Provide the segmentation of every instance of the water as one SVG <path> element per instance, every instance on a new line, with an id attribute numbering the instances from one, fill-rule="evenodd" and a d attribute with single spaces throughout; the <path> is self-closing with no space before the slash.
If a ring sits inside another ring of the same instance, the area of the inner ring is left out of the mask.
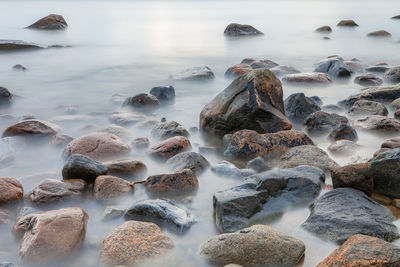
<path id="1" fill-rule="evenodd" d="M 62 133 L 77 137 L 109 125 L 108 115 L 120 109 L 120 105 L 110 101 L 112 94 L 132 96 L 160 85 L 174 85 L 177 94 L 175 104 L 162 108 L 148 116 L 159 121 L 162 117 L 179 122 L 188 129 L 198 125 L 199 114 L 203 106 L 231 82 L 223 76 L 226 69 L 247 57 L 268 58 L 282 65 L 293 66 L 302 71 L 312 71 L 316 63 L 327 56 L 337 54 L 347 59 L 357 58 L 367 65 L 385 61 L 394 66 L 400 64 L 400 22 L 388 19 L 400 12 L 400 2 L 395 0 L 377 1 L 200 1 L 9 1 L 1 0 L 0 5 L 0 39 L 16 39 L 50 45 L 54 44 L 72 46 L 68 48 L 0 54 L 0 85 L 9 88 L 17 97 L 12 107 L 0 111 L 18 117 L 30 113 L 43 120 L 56 122 L 62 129 Z M 207 265 L 197 256 L 199 245 L 217 233 L 212 216 L 212 193 L 235 184 L 236 180 L 219 177 L 208 171 L 199 178 L 200 189 L 191 202 L 184 205 L 200 220 L 186 235 L 180 236 L 166 231 L 176 244 L 176 249 L 162 261 L 164 266 L 202 266 Z M 20 178 L 26 193 L 46 178 L 61 179 L 62 159 L 60 149 L 39 144 L 22 148 L 13 164 L 0 170 L 0 175 Z M 90 216 L 84 249 L 79 255 L 58 265 L 77 266 L 96 266 L 100 247 L 105 235 L 123 221 L 104 223 L 99 220 L 104 207 L 88 199 L 82 202 L 57 204 L 38 208 L 46 209 L 75 205 L 82 206 Z M 268 224 L 303 240 L 306 245 L 306 256 L 301 266 L 314 266 L 330 253 L 337 245 L 321 240 L 298 227 L 309 215 L 308 207 L 289 211 Z M 308 96 L 319 95 L 326 104 L 333 104 L 362 88 L 351 81 L 327 87 L 299 87 L 284 86 L 285 97 L 292 93 L 302 91 Z M 206 65 L 211 67 L 217 78 L 209 83 L 182 83 L 169 80 L 169 75 L 186 68 Z M 22 29 L 38 19 L 51 13 L 62 14 L 69 24 L 68 30 L 60 32 L 45 32 Z M 362 149 L 350 157 L 333 157 L 339 164 L 346 164 L 358 158 L 365 159 L 372 155 L 386 137 L 359 132 Z M 251 24 L 266 34 L 262 37 L 231 39 L 223 37 L 223 29 L 231 22 Z M 11 236 L 10 227 L 3 227 L 1 231 L 0 260 L 18 262 L 18 244 Z M 151 160 L 142 153 L 132 152 L 131 156 L 146 163 L 149 175 L 165 172 L 164 166 Z M 133 196 L 119 201 L 116 205 L 125 207 L 148 196 L 138 186 Z M 364 37 L 369 32 L 383 29 L 392 32 L 393 39 L 377 40 Z M 334 26 L 340 19 L 354 19 L 361 27 L 353 29 L 341 29 Z M 325 40 L 313 30 L 324 25 L 332 25 L 331 40 Z M 133 126 L 126 127 L 134 137 L 150 136 L 149 131 Z M 77 105 L 79 114 L 69 116 L 59 105 Z M 195 151 L 205 141 L 197 134 L 190 137 Z M 18 63 L 28 68 L 26 72 L 13 71 L 11 67 Z M 324 139 L 315 139 L 319 146 L 325 148 L 330 144 Z M 0 119 L 0 132 L 12 122 Z M 213 165 L 222 159 L 217 156 L 206 156 Z"/>

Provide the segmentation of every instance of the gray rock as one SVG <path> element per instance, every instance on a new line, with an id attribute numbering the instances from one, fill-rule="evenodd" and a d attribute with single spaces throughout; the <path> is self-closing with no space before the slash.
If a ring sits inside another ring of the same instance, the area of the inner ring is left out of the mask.
<path id="1" fill-rule="evenodd" d="M 277 77 L 281 77 L 286 75 L 300 73 L 300 71 L 293 67 L 289 66 L 276 66 L 271 68 L 270 67 L 270 71 L 272 71 Z"/>
<path id="2" fill-rule="evenodd" d="M 166 122 L 162 122 L 158 124 L 153 128 L 151 132 L 153 136 L 159 139 L 163 140 L 176 136 L 181 136 L 190 137 L 189 133 L 182 125 L 175 121 L 170 121 Z"/>
<path id="3" fill-rule="evenodd" d="M 214 79 L 215 77 L 213 71 L 207 66 L 203 66 L 205 67 L 195 67 L 187 69 L 181 72 L 175 74 L 170 77 L 172 79 L 178 81 L 209 81 Z"/>
<path id="4" fill-rule="evenodd" d="M 175 91 L 173 86 L 158 86 L 160 87 L 155 87 L 151 89 L 149 93 L 152 95 L 153 95 L 158 99 L 160 103 L 164 103 L 171 102 L 175 97 Z"/>
<path id="5" fill-rule="evenodd" d="M 35 187 L 29 195 L 29 200 L 37 204 L 49 203 L 58 201 L 63 200 L 72 200 L 79 201 L 85 190 L 86 190 L 87 184 L 84 180 L 78 179 L 72 179 L 63 181 L 52 179 L 47 179 Z"/>
<path id="6" fill-rule="evenodd" d="M 251 169 L 257 172 L 260 172 L 272 169 L 273 167 L 272 163 L 270 162 L 266 162 L 263 157 L 259 156 L 251 160 L 247 163 L 247 168 L 250 169 Z"/>
<path id="7" fill-rule="evenodd" d="M 383 80 L 382 79 L 371 74 L 369 74 L 365 75 L 357 76 L 354 81 L 356 83 L 363 86 L 378 86 L 382 84 L 383 82 Z"/>
<path id="8" fill-rule="evenodd" d="M 325 134 L 331 131 L 341 125 L 349 123 L 347 118 L 343 116 L 341 116 L 335 113 L 329 113 L 322 111 L 318 111 L 309 115 L 304 121 L 306 128 L 307 132 L 314 135 L 320 135 Z"/>
<path id="9" fill-rule="evenodd" d="M 63 168 L 62 173 L 63 178 L 67 180 L 68 179 L 82 179 L 89 183 L 94 183 L 97 176 L 103 175 L 107 174 L 107 167 L 100 162 L 91 159 L 85 156 L 78 154 L 73 154 L 68 158 L 66 163 Z"/>
<path id="10" fill-rule="evenodd" d="M 384 73 L 391 68 L 386 65 L 374 65 L 369 67 L 368 67 L 364 70 L 367 72 L 379 74 L 383 74 Z"/>
<path id="11" fill-rule="evenodd" d="M 182 152 L 172 157 L 166 161 L 166 165 L 169 170 L 173 172 L 180 171 L 186 169 L 190 169 L 197 175 L 199 175 L 209 168 L 210 164 L 207 159 L 202 156 L 201 154 L 194 152 Z"/>
<path id="12" fill-rule="evenodd" d="M 384 77 L 386 81 L 393 83 L 399 83 L 400 81 L 400 66 L 395 67 L 391 68 L 384 73 Z"/>
<path id="13" fill-rule="evenodd" d="M 240 179 L 255 174 L 255 171 L 248 169 L 240 169 L 238 168 L 233 164 L 229 162 L 224 160 L 216 165 L 212 166 L 211 169 L 214 173 L 220 176 L 229 177 Z"/>
<path id="14" fill-rule="evenodd" d="M 0 52 L 5 51 L 14 51 L 25 50 L 29 50 L 42 49 L 47 47 L 45 46 L 33 43 L 21 41 L 19 40 L 0 40 Z"/>
<path id="15" fill-rule="evenodd" d="M 315 68 L 314 72 L 320 72 L 329 74 L 331 77 L 336 78 L 348 78 L 350 77 L 352 73 L 350 68 L 342 61 L 338 59 L 327 59 L 323 61 Z"/>
<path id="16" fill-rule="evenodd" d="M 263 33 L 252 26 L 251 25 L 247 25 L 235 23 L 232 23 L 228 25 L 224 31 L 224 34 L 228 36 L 238 36 L 257 35 L 262 35 Z"/>
<path id="17" fill-rule="evenodd" d="M 13 96 L 11 92 L 6 88 L 4 87 L 0 87 L 0 105 L 9 104 L 11 101 Z"/>
<path id="18" fill-rule="evenodd" d="M 305 96 L 304 93 L 296 93 L 291 95 L 284 100 L 284 103 L 286 115 L 292 122 L 303 122 L 306 117 L 315 112 L 321 110 L 319 106 L 315 101 L 310 98 Z"/>
<path id="19" fill-rule="evenodd" d="M 386 116 L 388 115 L 388 111 L 384 105 L 378 102 L 367 100 L 360 100 L 356 101 L 348 112 L 348 114 L 354 117 L 361 117 L 369 115 L 377 115 Z"/>

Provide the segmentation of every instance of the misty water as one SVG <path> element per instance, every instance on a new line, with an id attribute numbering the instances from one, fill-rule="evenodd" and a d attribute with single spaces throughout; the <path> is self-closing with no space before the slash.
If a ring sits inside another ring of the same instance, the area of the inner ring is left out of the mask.
<path id="1" fill-rule="evenodd" d="M 200 111 L 214 96 L 228 86 L 232 80 L 224 76 L 226 69 L 245 58 L 270 59 L 282 65 L 292 66 L 304 72 L 312 71 L 320 60 L 331 55 L 339 55 L 346 59 L 357 58 L 366 66 L 385 61 L 392 66 L 400 65 L 400 22 L 389 18 L 400 13 L 399 0 L 331 1 L 92 1 L 2 1 L 0 3 L 0 39 L 21 40 L 47 45 L 61 45 L 69 47 L 0 54 L 0 86 L 4 86 L 16 95 L 12 106 L 1 109 L 0 113 L 13 116 L 0 118 L 0 132 L 25 115 L 33 115 L 40 119 L 56 123 L 63 133 L 75 138 L 111 125 L 108 117 L 114 112 L 121 110 L 121 102 L 115 100 L 149 91 L 154 86 L 174 85 L 176 98 L 173 104 L 145 114 L 150 119 L 159 120 L 164 117 L 179 122 L 187 129 L 198 126 Z M 239 182 L 233 178 L 219 177 L 209 170 L 199 177 L 199 190 L 195 196 L 183 204 L 199 221 L 182 236 L 165 230 L 177 247 L 161 261 L 163 266 L 208 266 L 198 255 L 200 245 L 218 233 L 213 219 L 212 196 L 216 192 Z M 15 177 L 21 181 L 26 193 L 47 178 L 62 179 L 61 172 L 64 162 L 61 148 L 40 143 L 20 146 L 14 162 L 0 168 L 0 177 Z M 123 219 L 102 223 L 101 216 L 105 206 L 89 198 L 82 200 L 35 207 L 43 210 L 71 206 L 81 206 L 89 214 L 88 229 L 83 249 L 79 254 L 56 265 L 63 266 L 97 266 L 101 244 L 105 235 L 123 223 Z M 303 206 L 289 211 L 265 223 L 300 239 L 306 244 L 305 259 L 299 266 L 314 266 L 333 251 L 338 245 L 322 240 L 300 228 L 309 214 L 308 206 Z M 327 104 L 334 104 L 362 88 L 350 79 L 325 87 L 297 87 L 284 85 L 284 98 L 292 93 L 303 92 L 308 96 L 318 95 Z M 330 156 L 341 165 L 370 158 L 387 137 L 359 131 L 359 143 L 363 148 L 347 157 Z M 216 77 L 212 82 L 176 82 L 169 79 L 170 74 L 195 66 L 210 66 Z M 57 32 L 26 30 L 24 27 L 51 13 L 62 14 L 69 25 L 68 30 Z M 20 262 L 18 255 L 18 242 L 12 237 L 10 225 L 0 228 L 0 261 Z M 223 35 L 224 28 L 231 22 L 250 24 L 263 32 L 264 36 L 245 38 L 228 38 Z M 164 166 L 148 157 L 145 152 L 132 150 L 130 157 L 143 161 L 149 167 L 146 176 L 168 172 Z M 120 200 L 112 205 L 126 208 L 137 201 L 149 197 L 138 184 L 133 195 Z M 128 125 L 132 138 L 148 137 L 154 145 L 149 129 L 133 125 Z M 366 33 L 382 29 L 392 32 L 393 38 L 380 40 L 365 37 Z M 331 40 L 326 40 L 313 30 L 324 25 L 332 25 Z M 361 26 L 356 28 L 339 28 L 335 26 L 341 19 L 353 19 Z M 194 151 L 208 143 L 196 132 L 190 138 Z M 320 147 L 326 149 L 330 142 L 324 138 L 313 140 Z M 214 155 L 205 155 L 212 165 L 221 161 L 222 157 Z M 29 70 L 24 72 L 12 70 L 14 64 L 22 64 Z M 77 114 L 67 113 L 64 104 L 76 107 Z M 18 207 L 30 206 L 29 200 Z M 113 98 L 114 93 L 123 96 Z"/>

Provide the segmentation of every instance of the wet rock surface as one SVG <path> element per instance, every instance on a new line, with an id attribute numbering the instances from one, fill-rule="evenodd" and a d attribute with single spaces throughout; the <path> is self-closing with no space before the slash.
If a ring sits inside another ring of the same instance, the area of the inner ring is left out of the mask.
<path id="1" fill-rule="evenodd" d="M 189 169 L 193 171 L 196 175 L 200 175 L 209 168 L 210 164 L 207 159 L 200 154 L 195 152 L 183 152 L 174 156 L 167 160 L 165 164 L 170 171 L 175 172 L 180 171 L 185 169 Z"/>
<path id="2" fill-rule="evenodd" d="M 393 118 L 389 118 L 385 116 L 377 115 L 370 115 L 363 118 L 354 121 L 353 125 L 355 128 L 359 128 L 365 130 L 379 131 L 388 132 L 396 132 L 400 131 L 400 121 L 397 121 L 399 120 Z"/>
<path id="3" fill-rule="evenodd" d="M 147 169 L 146 165 L 142 162 L 137 160 L 131 159 L 122 159 L 103 163 L 106 165 L 108 172 L 109 175 L 115 175 L 113 176 L 133 178 L 139 177 L 146 173 Z"/>
<path id="4" fill-rule="evenodd" d="M 345 64 L 344 64 L 342 60 L 336 59 L 325 59 L 327 60 L 323 60 L 315 69 L 314 72 L 318 72 L 325 73 L 329 74 L 331 77 L 336 78 L 348 78 L 350 77 L 352 73 L 350 68 Z"/>
<path id="5" fill-rule="evenodd" d="M 340 126 L 341 125 L 345 125 L 349 123 L 348 119 L 346 117 L 339 115 L 335 113 L 329 113 L 322 111 L 318 111 L 309 115 L 304 121 L 304 123 L 306 127 L 307 132 L 311 134 L 318 135 L 325 134 Z"/>
<path id="6" fill-rule="evenodd" d="M 270 71 L 274 73 L 277 77 L 282 77 L 286 75 L 300 73 L 300 71 L 293 67 L 289 66 L 276 66 L 271 68 L 270 67 Z"/>
<path id="7" fill-rule="evenodd" d="M 394 67 L 389 69 L 384 73 L 384 77 L 386 81 L 393 83 L 399 83 L 400 81 L 400 66 L 396 67 Z"/>
<path id="8" fill-rule="evenodd" d="M 29 50 L 34 50 L 46 48 L 46 46 L 41 45 L 33 43 L 21 41 L 22 40 L 0 40 L 0 52 L 10 51 Z"/>
<path id="9" fill-rule="evenodd" d="M 185 169 L 171 174 L 163 174 L 150 176 L 145 180 L 144 184 L 146 188 L 151 194 L 158 195 L 173 195 L 186 194 L 191 193 L 197 190 L 199 183 L 197 178 L 195 174 L 189 169 Z"/>
<path id="10" fill-rule="evenodd" d="M 348 112 L 348 114 L 354 117 L 360 117 L 370 115 L 375 115 L 386 116 L 388 115 L 388 111 L 384 105 L 378 102 L 366 100 L 357 100 L 353 105 Z"/>
<path id="11" fill-rule="evenodd" d="M 362 147 L 361 146 L 354 142 L 349 140 L 342 139 L 342 140 L 335 141 L 335 142 L 330 145 L 329 144 L 328 151 L 331 153 L 336 155 L 347 156 L 353 154 L 358 150 Z"/>
<path id="12" fill-rule="evenodd" d="M 253 70 L 251 66 L 247 64 L 243 64 L 237 64 L 227 69 L 225 73 L 225 76 L 230 77 L 236 77 L 247 73 Z"/>
<path id="13" fill-rule="evenodd" d="M 158 144 L 152 147 L 149 152 L 151 156 L 162 159 L 168 159 L 182 152 L 186 151 L 191 150 L 192 147 L 190 141 L 186 137 L 182 136 L 176 136 L 165 140 Z"/>
<path id="14" fill-rule="evenodd" d="M 378 86 L 382 84 L 383 82 L 383 80 L 382 79 L 371 74 L 369 74 L 365 75 L 357 76 L 354 81 L 356 83 L 363 86 Z"/>
<path id="15" fill-rule="evenodd" d="M 175 90 L 173 86 L 160 86 L 158 87 L 154 87 L 151 89 L 149 93 L 157 98 L 160 103 L 167 103 L 173 101 L 175 97 Z"/>
<path id="16" fill-rule="evenodd" d="M 351 27 L 355 27 L 359 26 L 355 21 L 350 19 L 345 19 L 347 20 L 342 20 L 336 25 L 338 26 Z"/>
<path id="17" fill-rule="evenodd" d="M 332 142 L 339 141 L 337 140 L 342 140 L 357 141 L 358 139 L 358 135 L 355 129 L 349 125 L 343 124 L 332 130 L 328 137 L 331 141 Z"/>
<path id="18" fill-rule="evenodd" d="M 97 176 L 103 175 L 107 174 L 108 169 L 105 165 L 100 162 L 91 159 L 85 156 L 78 154 L 74 154 L 68 158 L 66 163 L 63 168 L 62 173 L 63 179 L 67 180 L 70 179 L 82 179 L 89 183 L 93 183 Z"/>
<path id="19" fill-rule="evenodd" d="M 348 187 L 359 190 L 369 195 L 373 192 L 374 188 L 373 178 L 371 174 L 371 163 L 359 163 L 357 164 L 353 164 L 344 166 L 336 169 L 331 172 L 331 175 L 334 188 Z"/>
<path id="20" fill-rule="evenodd" d="M 18 180 L 14 178 L 4 177 L 0 177 L 0 203 L 8 203 L 6 202 L 21 200 L 23 197 L 24 191 L 22 185 Z"/>
<path id="21" fill-rule="evenodd" d="M 50 137 L 56 135 L 59 130 L 58 126 L 41 120 L 31 119 L 33 120 L 25 120 L 17 123 L 10 126 L 3 132 L 2 137 L 16 136 L 39 137 Z"/>
<path id="22" fill-rule="evenodd" d="M 123 179 L 114 176 L 106 175 L 104 176 L 98 176 L 95 181 L 93 190 L 94 198 L 98 201 L 111 201 L 129 194 L 133 192 L 133 185 L 129 182 Z"/>
<path id="23" fill-rule="evenodd" d="M 308 73 L 301 73 L 291 74 L 285 75 L 282 79 L 283 83 L 297 84 L 301 85 L 302 84 L 328 84 L 332 83 L 332 79 L 329 75 L 325 73 L 315 72 L 310 72 Z"/>
<path id="24" fill-rule="evenodd" d="M 250 25 L 240 24 L 236 23 L 232 23 L 228 25 L 224 31 L 224 34 L 228 36 L 237 36 L 256 35 L 262 35 L 263 33 L 252 26 Z"/>
<path id="25" fill-rule="evenodd" d="M 367 36 L 372 37 L 383 37 L 387 38 L 392 37 L 392 34 L 387 31 L 383 30 L 379 30 L 377 31 L 371 32 L 367 34 Z"/>
<path id="26" fill-rule="evenodd" d="M 44 30 L 61 30 L 67 28 L 68 26 L 64 18 L 60 15 L 55 14 L 51 14 L 37 21 L 31 25 L 26 28 Z"/>
<path id="27" fill-rule="evenodd" d="M 230 177 L 234 178 L 239 179 L 255 174 L 255 171 L 254 171 L 250 169 L 240 169 L 238 168 L 233 164 L 227 161 L 223 161 L 211 167 L 211 171 L 220 176 L 226 177 Z"/>
<path id="28" fill-rule="evenodd" d="M 139 94 L 130 98 L 127 98 L 123 104 L 123 106 L 129 106 L 135 108 L 155 108 L 159 106 L 160 104 L 159 100 L 153 95 L 145 93 L 140 93 L 142 94 Z"/>
<path id="29" fill-rule="evenodd" d="M 153 136 L 159 139 L 163 140 L 172 137 L 176 136 L 180 136 L 189 137 L 190 135 L 189 133 L 182 125 L 175 121 L 170 121 L 166 122 L 163 122 L 159 123 L 153 128 L 151 132 Z"/>
<path id="30" fill-rule="evenodd" d="M 216 77 L 215 76 L 212 70 L 207 66 L 203 66 L 205 67 L 195 67 L 187 69 L 181 72 L 175 74 L 170 76 L 172 79 L 178 81 L 208 81 L 212 80 Z"/>
<path id="31" fill-rule="evenodd" d="M 315 101 L 310 98 L 305 96 L 304 93 L 296 93 L 289 96 L 289 97 L 285 99 L 284 103 L 286 115 L 292 122 L 303 122 L 304 119 L 311 114 L 322 109 L 319 106 Z"/>

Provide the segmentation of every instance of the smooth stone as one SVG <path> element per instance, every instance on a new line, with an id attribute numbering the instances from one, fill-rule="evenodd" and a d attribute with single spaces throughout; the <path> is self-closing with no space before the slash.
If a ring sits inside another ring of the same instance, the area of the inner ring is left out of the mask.
<path id="1" fill-rule="evenodd" d="M 199 183 L 197 178 L 195 174 L 189 169 L 184 169 L 184 170 L 169 174 L 164 174 L 149 176 L 144 182 L 147 191 L 155 195 L 178 195 L 192 193 L 196 191 Z"/>
<path id="2" fill-rule="evenodd" d="M 200 67 L 195 67 L 187 69 L 181 72 L 179 72 L 173 75 L 171 75 L 171 79 L 178 81 L 209 81 L 215 79 L 215 76 L 212 70 L 207 66 L 204 66 Z"/>
<path id="3" fill-rule="evenodd" d="M 148 138 L 146 137 L 139 137 L 141 138 L 136 138 L 133 140 L 132 140 L 130 144 L 132 148 L 139 150 L 145 149 L 149 147 L 150 146 L 150 142 Z"/>
<path id="4" fill-rule="evenodd" d="M 356 24 L 354 20 L 347 19 L 349 20 L 342 20 L 336 25 L 339 26 L 351 27 L 355 27 L 360 26 L 357 23 Z"/>
<path id="5" fill-rule="evenodd" d="M 95 181 L 93 191 L 94 198 L 98 201 L 111 201 L 124 196 L 132 193 L 134 189 L 133 184 L 123 179 L 114 176 L 108 175 L 98 176 Z"/>
<path id="6" fill-rule="evenodd" d="M 379 30 L 377 31 L 371 32 L 366 35 L 369 37 L 384 37 L 389 38 L 387 37 L 392 37 L 392 34 L 387 31 L 383 30 Z"/>
<path id="7" fill-rule="evenodd" d="M 61 30 L 67 28 L 68 26 L 64 18 L 60 15 L 55 14 L 51 14 L 37 21 L 31 25 L 25 28 L 43 30 Z"/>
<path id="8" fill-rule="evenodd" d="M 168 159 L 182 152 L 188 151 L 192 149 L 191 143 L 190 143 L 189 139 L 183 136 L 175 136 L 165 140 L 158 144 L 152 147 L 149 152 L 150 155 L 156 158 L 163 159 Z"/>
<path id="9" fill-rule="evenodd" d="M 353 105 L 348 112 L 349 115 L 353 117 L 361 117 L 369 115 L 375 115 L 386 116 L 388 115 L 388 111 L 384 105 L 378 102 L 367 100 L 357 100 Z"/>
<path id="10" fill-rule="evenodd" d="M 239 36 L 258 35 L 263 35 L 263 33 L 252 26 L 250 25 L 240 24 L 236 23 L 232 23 L 228 25 L 224 31 L 224 34 L 228 36 Z"/>
<path id="11" fill-rule="evenodd" d="M 331 142 L 336 142 L 334 141 L 342 140 L 357 141 L 358 139 L 358 135 L 355 129 L 352 127 L 348 125 L 343 125 L 343 124 L 332 130 L 328 137 Z"/>
<path id="12" fill-rule="evenodd" d="M 119 159 L 121 160 L 117 160 L 106 162 L 103 163 L 107 167 L 109 176 L 110 175 L 112 175 L 125 178 L 126 177 L 135 178 L 143 176 L 147 171 L 147 169 L 146 165 L 142 162 L 137 160 L 131 159 Z"/>
<path id="13" fill-rule="evenodd" d="M 315 72 L 309 72 L 305 73 L 302 73 L 290 74 L 283 76 L 282 81 L 282 82 L 296 85 L 296 84 L 300 85 L 317 84 L 328 84 L 332 83 L 332 79 L 329 74 L 325 73 Z"/>
<path id="14" fill-rule="evenodd" d="M 152 129 L 151 134 L 155 137 L 159 139 L 163 140 L 167 139 L 171 137 L 178 136 L 190 137 L 189 133 L 182 125 L 175 121 L 169 121 L 167 122 L 163 122 L 159 123 Z"/>
<path id="15" fill-rule="evenodd" d="M 107 206 L 104 211 L 101 218 L 103 222 L 104 221 L 108 221 L 113 220 L 120 218 L 124 215 L 125 211 L 125 209 L 123 209 L 116 207 L 111 206 Z"/>
<path id="16" fill-rule="evenodd" d="M 383 80 L 382 79 L 371 74 L 365 74 L 367 75 L 363 75 L 355 77 L 355 78 L 354 82 L 362 86 L 378 86 L 382 84 L 383 82 Z"/>
<path id="17" fill-rule="evenodd" d="M 389 82 L 394 83 L 400 83 L 400 66 L 396 67 L 391 68 L 384 73 L 384 79 Z"/>
<path id="18" fill-rule="evenodd" d="M 226 70 L 225 75 L 227 77 L 237 77 L 252 71 L 253 69 L 249 64 L 245 64 L 241 63 L 242 64 L 237 64 L 231 67 Z"/>
<path id="19" fill-rule="evenodd" d="M 322 111 L 318 111 L 309 115 L 304 121 L 305 126 L 308 133 L 316 135 L 320 135 L 325 134 L 344 124 L 348 124 L 349 122 L 347 118 L 343 116 L 339 115 L 335 113 L 329 113 Z"/>
<path id="20" fill-rule="evenodd" d="M 63 179 L 67 180 L 72 179 L 82 179 L 89 183 L 94 183 L 96 177 L 107 174 L 108 168 L 102 163 L 91 159 L 91 158 L 78 154 L 72 154 L 67 160 L 63 168 L 62 173 Z"/>
<path id="21" fill-rule="evenodd" d="M 0 177 L 0 203 L 4 204 L 5 203 L 17 201 L 22 200 L 24 192 L 22 184 L 16 179 L 14 178 L 4 177 Z"/>
<path id="22" fill-rule="evenodd" d="M 336 169 L 331 172 L 333 187 L 336 188 L 347 187 L 359 190 L 367 194 L 367 195 L 371 195 L 374 190 L 373 178 L 371 174 L 371 163 L 359 163 L 357 164 L 352 164 L 341 167 Z"/>
<path id="23" fill-rule="evenodd" d="M 326 32 L 324 33 L 328 32 L 328 33 L 332 32 L 332 28 L 330 26 L 326 25 L 327 26 L 322 26 L 316 29 L 315 31 L 318 32 Z"/>
<path id="24" fill-rule="evenodd" d="M 330 145 L 329 144 L 328 150 L 331 154 L 340 155 L 346 156 L 354 154 L 355 152 L 361 148 L 361 146 L 354 142 L 349 140 L 342 139 L 342 140 L 335 141 L 335 142 Z"/>
<path id="25" fill-rule="evenodd" d="M 150 91 L 149 93 L 157 98 L 160 103 L 167 103 L 172 101 L 175 97 L 175 90 L 173 86 L 160 86 L 158 87 L 153 87 Z"/>
<path id="26" fill-rule="evenodd" d="M 19 40 L 0 40 L 0 52 L 9 51 L 29 50 L 36 50 L 46 48 L 48 47 L 41 45 L 34 43 L 27 42 Z"/>
<path id="27" fill-rule="evenodd" d="M 342 61 L 337 59 L 326 59 L 319 63 L 319 64 L 314 70 L 314 72 L 319 72 L 329 74 L 330 76 L 331 77 L 339 79 L 342 78 L 348 78 L 350 77 L 352 73 L 350 68 Z"/>
<path id="28" fill-rule="evenodd" d="M 233 164 L 229 162 L 224 160 L 216 165 L 212 166 L 210 170 L 219 176 L 236 178 L 237 179 L 241 179 L 248 176 L 255 174 L 255 171 L 248 169 L 240 169 L 238 168 Z"/>
<path id="29" fill-rule="evenodd" d="M 306 117 L 315 112 L 321 110 L 319 106 L 315 101 L 310 98 L 305 96 L 304 93 L 294 93 L 296 94 L 292 94 L 285 99 L 284 102 L 285 109 L 286 115 L 292 122 L 303 122 Z"/>
<path id="30" fill-rule="evenodd" d="M 124 126 L 124 125 L 128 125 L 135 124 L 141 122 L 143 122 L 146 118 L 144 115 L 130 112 L 122 111 L 124 112 L 115 112 L 110 115 L 109 120 L 113 123 Z"/>
<path id="31" fill-rule="evenodd" d="M 13 97 L 13 95 L 8 89 L 4 87 L 0 87 L 0 105 L 9 104 L 11 101 Z"/>
<path id="32" fill-rule="evenodd" d="M 286 75 L 300 73 L 300 71 L 293 67 L 289 66 L 276 66 L 271 68 L 270 67 L 270 71 L 274 73 L 277 77 L 282 77 Z"/>
<path id="33" fill-rule="evenodd" d="M 195 152 L 182 152 L 168 159 L 165 164 L 170 171 L 175 172 L 180 171 L 186 169 L 191 169 L 196 175 L 200 175 L 209 168 L 210 164 L 207 159 L 200 154 Z"/>
<path id="34" fill-rule="evenodd" d="M 145 93 L 141 93 L 132 97 L 127 98 L 122 105 L 124 106 L 128 106 L 134 108 L 155 108 L 159 107 L 160 103 L 158 99 L 153 95 Z"/>
<path id="35" fill-rule="evenodd" d="M 353 74 L 354 73 L 360 73 L 364 72 L 364 68 L 362 64 L 356 61 L 343 61 L 343 63 L 347 65 Z"/>
<path id="36" fill-rule="evenodd" d="M 2 137 L 16 136 L 39 137 L 51 137 L 57 134 L 59 130 L 58 126 L 51 123 L 45 121 L 32 119 L 33 120 L 25 120 L 17 123 L 10 126 L 3 132 Z"/>
<path id="37" fill-rule="evenodd" d="M 381 131 L 391 133 L 400 131 L 400 121 L 397 121 L 399 120 L 393 118 L 389 118 L 385 116 L 377 115 L 369 115 L 367 116 L 359 119 L 353 122 L 353 126 L 360 129 L 374 131 Z"/>
<path id="38" fill-rule="evenodd" d="M 253 69 L 257 69 L 261 68 L 270 69 L 274 67 L 278 66 L 280 65 L 271 60 L 267 59 L 262 59 L 264 60 L 253 61 L 250 65 Z"/>

